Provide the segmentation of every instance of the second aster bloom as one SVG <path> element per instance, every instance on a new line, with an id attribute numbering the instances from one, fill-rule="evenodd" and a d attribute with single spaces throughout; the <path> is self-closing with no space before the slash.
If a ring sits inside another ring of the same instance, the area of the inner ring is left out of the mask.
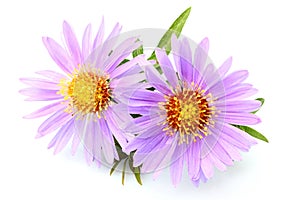
<path id="1" fill-rule="evenodd" d="M 257 92 L 251 85 L 244 82 L 248 75 L 247 71 L 242 70 L 227 74 L 232 62 L 231 58 L 225 61 L 220 68 L 215 69 L 213 64 L 207 62 L 208 44 L 208 39 L 204 39 L 196 48 L 194 58 L 192 60 L 192 52 L 187 39 L 179 40 L 173 36 L 171 45 L 174 59 L 173 65 L 163 49 L 156 49 L 156 56 L 163 73 L 159 74 L 153 66 L 146 66 L 145 72 L 148 83 L 136 90 L 128 92 L 130 99 L 130 112 L 142 115 L 141 117 L 134 119 L 134 123 L 127 127 L 128 131 L 134 131 L 136 136 L 125 149 L 126 152 L 136 150 L 134 157 L 134 166 L 142 165 L 141 172 L 156 172 L 155 175 L 170 164 L 171 179 L 174 185 L 178 184 L 181 178 L 184 163 L 186 163 L 190 179 L 197 187 L 200 181 L 205 182 L 213 176 L 215 167 L 223 171 L 228 166 L 233 165 L 233 161 L 237 161 L 241 159 L 240 151 L 246 151 L 257 142 L 246 133 L 232 125 L 253 125 L 259 123 L 260 119 L 250 112 L 257 110 L 262 104 L 258 101 L 245 99 Z M 153 91 L 149 90 L 150 86 L 156 89 Z"/>
<path id="2" fill-rule="evenodd" d="M 21 90 L 20 93 L 29 97 L 27 100 L 32 101 L 53 101 L 50 104 L 24 117 L 27 118 L 35 118 L 50 115 L 39 127 L 37 137 L 41 137 L 58 130 L 48 147 L 50 148 L 54 147 L 56 153 L 60 152 L 72 138 L 72 151 L 75 152 L 81 140 L 83 141 L 86 159 L 88 163 L 95 161 L 99 164 L 101 160 L 111 164 L 115 159 L 119 160 L 115 145 L 115 138 L 122 147 L 127 143 L 127 138 L 119 128 L 118 123 L 122 123 L 122 113 L 119 113 L 120 103 L 118 99 L 120 90 L 115 90 L 120 84 L 120 87 L 129 87 L 144 79 L 138 72 L 140 72 L 140 68 L 137 64 L 142 57 L 136 57 L 124 64 L 120 63 L 131 54 L 133 50 L 139 47 L 141 43 L 137 42 L 137 38 L 129 38 L 117 44 L 118 36 L 121 30 L 121 26 L 118 23 L 108 37 L 104 40 L 104 25 L 103 21 L 95 38 L 92 41 L 91 34 L 91 25 L 88 25 L 84 31 L 81 48 L 70 25 L 66 22 L 63 23 L 63 30 L 66 47 L 65 49 L 52 39 L 48 37 L 43 37 L 43 42 L 52 58 L 64 73 L 60 73 L 50 70 L 36 72 L 44 78 L 21 78 L 21 81 L 31 87 Z"/>

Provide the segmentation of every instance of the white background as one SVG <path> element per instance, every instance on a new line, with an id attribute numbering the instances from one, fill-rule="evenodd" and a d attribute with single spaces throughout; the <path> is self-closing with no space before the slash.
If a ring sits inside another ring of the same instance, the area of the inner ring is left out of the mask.
<path id="1" fill-rule="evenodd" d="M 99 1 L 84 0 L 78 3 L 54 0 L 46 2 L 29 0 L 23 1 L 10 1 L 0 2 L 0 64 L 1 68 L 0 83 L 1 104 L 0 155 L 0 199 L 105 199 L 113 196 L 122 199 L 222 199 L 270 199 L 274 198 L 299 199 L 299 143 L 299 91 L 300 45 L 300 8 L 295 1 L 224 1 L 175 0 Z M 131 175 L 127 177 L 125 186 L 121 185 L 121 176 L 119 172 L 110 178 L 107 168 L 103 167 L 99 169 L 94 166 L 88 167 L 81 152 L 72 157 L 68 147 L 61 154 L 54 156 L 52 151 L 46 148 L 53 134 L 41 139 L 34 139 L 38 126 L 44 119 L 24 120 L 23 116 L 40 107 L 41 103 L 23 102 L 24 97 L 17 93 L 24 86 L 18 81 L 19 77 L 33 76 L 35 71 L 46 69 L 59 70 L 48 54 L 41 41 L 41 36 L 49 36 L 60 42 L 62 31 L 62 23 L 65 19 L 72 25 L 79 38 L 82 36 L 85 25 L 91 22 L 96 32 L 102 16 L 106 18 L 107 30 L 111 29 L 115 22 L 121 22 L 124 31 L 141 28 L 167 28 L 178 15 L 189 6 L 193 7 L 183 33 L 198 42 L 206 35 L 210 40 L 210 56 L 218 66 L 228 57 L 233 55 L 233 70 L 248 69 L 251 75 L 248 81 L 261 91 L 255 96 L 266 98 L 265 105 L 258 114 L 264 120 L 257 128 L 269 138 L 270 144 L 260 142 L 247 153 L 243 153 L 243 161 L 237 163 L 225 172 L 219 172 L 207 183 L 195 188 L 185 174 L 181 183 L 175 189 L 171 183 L 168 169 L 154 182 L 151 175 L 142 176 L 144 186 L 139 186 Z"/>

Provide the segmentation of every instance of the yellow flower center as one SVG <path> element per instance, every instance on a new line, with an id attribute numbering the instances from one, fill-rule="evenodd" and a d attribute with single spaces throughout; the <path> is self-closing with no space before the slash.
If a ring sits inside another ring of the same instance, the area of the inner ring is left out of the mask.
<path id="1" fill-rule="evenodd" d="M 166 96 L 166 102 L 162 103 L 162 109 L 166 110 L 167 117 L 164 123 L 168 126 L 163 130 L 168 132 L 166 133 L 171 136 L 178 132 L 180 135 L 179 143 L 188 143 L 192 141 L 196 142 L 198 137 L 199 140 L 208 135 L 208 126 L 215 124 L 211 119 L 215 112 L 215 107 L 209 105 L 209 98 L 211 98 L 211 94 L 204 95 L 204 90 L 184 88 L 176 91 L 174 95 L 170 96 Z"/>
<path id="2" fill-rule="evenodd" d="M 60 86 L 61 84 L 61 89 L 58 93 L 63 95 L 65 100 L 69 100 L 69 107 L 67 111 L 76 114 L 80 113 L 82 116 L 89 113 L 95 113 L 100 118 L 101 111 L 107 109 L 108 106 L 111 99 L 111 91 L 109 83 L 109 76 L 100 76 L 95 69 L 87 71 L 82 70 L 72 75 L 72 80 L 70 81 L 65 80 L 65 79 L 61 81 Z"/>

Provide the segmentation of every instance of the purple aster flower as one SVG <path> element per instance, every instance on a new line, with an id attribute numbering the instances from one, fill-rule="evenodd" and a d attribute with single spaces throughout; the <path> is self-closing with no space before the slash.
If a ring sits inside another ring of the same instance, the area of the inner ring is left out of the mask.
<path id="1" fill-rule="evenodd" d="M 144 78 L 140 73 L 140 68 L 137 64 L 142 58 L 142 56 L 134 58 L 120 66 L 121 62 L 130 55 L 130 53 L 142 44 L 135 38 L 129 38 L 117 44 L 118 36 L 121 30 L 121 26 L 117 23 L 109 36 L 104 40 L 104 24 L 103 19 L 101 25 L 95 39 L 91 39 L 91 24 L 87 26 L 84 33 L 81 48 L 70 25 L 66 22 L 63 23 L 63 31 L 66 47 L 65 49 L 52 39 L 48 37 L 43 37 L 43 42 L 52 58 L 64 73 L 47 70 L 36 72 L 44 78 L 21 78 L 22 82 L 30 86 L 29 88 L 23 89 L 19 92 L 29 97 L 25 100 L 32 101 L 51 101 L 50 104 L 24 117 L 28 119 L 41 117 L 52 114 L 51 116 L 42 123 L 38 129 L 37 138 L 44 136 L 57 130 L 56 134 L 49 144 L 48 148 L 54 148 L 55 154 L 61 151 L 71 139 L 73 155 L 82 139 L 85 151 L 86 159 L 89 164 L 94 160 L 100 165 L 100 160 L 109 164 L 113 163 L 114 159 L 119 159 L 115 146 L 114 137 L 122 147 L 127 143 L 127 138 L 119 128 L 118 124 L 122 123 L 122 113 L 118 113 L 122 105 L 118 99 L 120 90 L 114 90 L 120 85 L 123 87 L 130 87 Z"/>
<path id="2" fill-rule="evenodd" d="M 208 45 L 207 37 L 197 46 L 192 60 L 192 52 L 187 39 L 178 40 L 174 35 L 171 42 L 174 61 L 173 65 L 163 49 L 156 49 L 156 56 L 163 73 L 162 75 L 152 66 L 145 66 L 145 72 L 148 83 L 126 94 L 130 99 L 129 112 L 143 115 L 135 119 L 127 128 L 128 132 L 134 132 L 136 136 L 124 150 L 128 152 L 136 150 L 134 157 L 134 166 L 142 165 L 141 172 L 154 172 L 156 177 L 165 166 L 170 165 L 171 180 L 175 186 L 180 182 L 185 161 L 189 177 L 197 187 L 200 181 L 205 182 L 213 176 L 214 167 L 222 171 L 228 166 L 233 165 L 233 161 L 241 160 L 240 151 L 247 151 L 256 141 L 247 134 L 232 125 L 253 125 L 259 123 L 260 119 L 251 112 L 259 108 L 261 104 L 259 101 L 245 99 L 258 91 L 243 81 L 249 76 L 247 71 L 237 71 L 226 75 L 232 63 L 231 57 L 227 60 L 217 69 L 207 61 Z M 154 87 L 154 91 L 147 88 Z"/>

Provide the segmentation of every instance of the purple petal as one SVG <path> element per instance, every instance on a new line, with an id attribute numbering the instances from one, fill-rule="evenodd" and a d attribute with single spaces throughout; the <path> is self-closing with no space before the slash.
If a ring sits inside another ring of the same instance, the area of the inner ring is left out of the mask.
<path id="1" fill-rule="evenodd" d="M 62 47 L 52 39 L 48 37 L 42 37 L 44 44 L 47 49 L 49 53 L 52 58 L 56 63 L 65 73 L 70 74 L 72 73 L 74 68 L 76 65 L 71 59 L 70 57 Z"/>
<path id="2" fill-rule="evenodd" d="M 104 22 L 104 18 L 102 17 L 101 25 L 100 26 L 94 41 L 92 50 L 93 50 L 99 47 L 102 43 L 103 38 L 104 36 L 104 28 L 105 30 L 104 26 L 105 28 Z"/>
<path id="3" fill-rule="evenodd" d="M 227 168 L 225 164 L 214 155 L 213 154 L 209 154 L 208 157 L 213 165 L 219 170 L 221 171 L 225 171 Z"/>
<path id="4" fill-rule="evenodd" d="M 214 97 L 219 99 L 223 101 L 240 97 L 239 99 L 240 99 L 245 96 L 249 96 L 248 97 L 252 95 L 254 90 L 255 90 L 251 84 L 243 83 L 242 83 L 232 87 L 230 87 L 225 89 L 223 85 L 221 84 L 217 84 L 220 86 L 219 88 L 215 87 L 211 88 L 209 91 L 214 94 Z"/>
<path id="5" fill-rule="evenodd" d="M 253 88 L 244 88 L 242 89 L 242 88 L 228 93 L 224 96 L 222 97 L 224 98 L 218 98 L 221 99 L 225 99 L 230 100 L 246 98 L 251 96 L 257 93 L 258 91 L 257 89 Z"/>
<path id="6" fill-rule="evenodd" d="M 59 73 L 49 70 L 45 70 L 36 72 L 38 74 L 46 77 L 53 80 L 55 82 L 59 83 L 61 80 L 66 78 L 67 77 Z"/>
<path id="7" fill-rule="evenodd" d="M 174 150 L 173 146 L 175 146 L 176 145 L 167 144 L 161 149 L 160 149 L 159 153 L 155 152 L 147 155 L 147 159 L 143 162 L 142 169 L 141 171 L 144 173 L 156 171 L 159 171 L 164 168 L 170 164 L 172 153 L 173 155 Z"/>
<path id="8" fill-rule="evenodd" d="M 227 123 L 231 124 L 246 125 L 254 125 L 260 123 L 261 121 L 259 117 L 253 114 L 249 113 L 220 113 L 217 118 L 222 121 L 222 120 Z"/>
<path id="9" fill-rule="evenodd" d="M 206 68 L 205 68 L 201 78 L 200 81 L 201 82 L 197 82 L 195 83 L 199 85 L 203 88 L 207 88 L 208 90 L 208 88 L 214 81 L 218 80 L 217 73 L 215 73 L 215 68 L 213 64 L 208 64 Z"/>
<path id="10" fill-rule="evenodd" d="M 244 81 L 248 76 L 249 75 L 247 70 L 240 70 L 242 71 L 237 71 L 230 74 L 225 78 L 223 80 L 223 84 L 227 87 L 225 88 L 229 88 L 229 86 L 232 86 L 240 83 Z"/>
<path id="11" fill-rule="evenodd" d="M 172 93 L 165 81 L 162 79 L 161 75 L 157 72 L 155 68 L 151 66 L 150 67 L 148 66 L 145 71 L 146 77 L 149 83 L 150 84 L 152 85 L 158 90 L 164 94 L 170 94 Z"/>
<path id="12" fill-rule="evenodd" d="M 103 150 L 104 156 L 106 160 L 109 164 L 112 164 L 115 158 L 118 159 L 118 154 L 116 153 L 114 140 L 113 139 L 112 134 L 107 125 L 107 122 L 103 119 L 99 119 L 99 123 L 103 136 L 102 146 Z"/>
<path id="13" fill-rule="evenodd" d="M 132 89 L 132 90 L 138 87 L 140 87 L 140 83 L 138 82 L 145 80 L 145 74 L 143 73 L 137 73 L 139 74 L 130 75 L 125 77 L 121 77 L 117 79 L 112 79 L 110 85 L 111 88 L 113 88 L 113 96 L 119 97 L 124 91 L 125 90 Z"/>
<path id="14" fill-rule="evenodd" d="M 81 53 L 79 45 L 76 37 L 72 29 L 69 24 L 65 21 L 63 23 L 63 31 L 65 40 L 70 53 L 75 62 L 75 64 L 81 64 L 81 59 L 82 61 L 81 54 Z"/>
<path id="15" fill-rule="evenodd" d="M 207 58 L 208 54 L 209 46 L 209 42 L 208 38 L 204 38 L 199 44 L 196 49 L 195 51 L 194 60 L 194 65 L 197 69 L 197 71 L 201 74 L 203 73 Z"/>
<path id="16" fill-rule="evenodd" d="M 41 108 L 32 113 L 23 117 L 26 119 L 31 119 L 40 117 L 48 115 L 65 107 L 67 106 L 61 101 L 59 101 Z"/>
<path id="17" fill-rule="evenodd" d="M 111 40 L 111 39 L 116 37 L 120 34 L 122 27 L 119 23 L 117 23 L 110 34 L 107 38 L 106 40 Z"/>
<path id="18" fill-rule="evenodd" d="M 167 79 L 173 88 L 176 88 L 178 84 L 178 79 L 173 67 L 165 51 L 165 50 L 160 49 L 156 49 L 155 54 L 162 70 Z"/>
<path id="19" fill-rule="evenodd" d="M 231 159 L 235 161 L 239 161 L 243 159 L 242 158 L 240 154 L 236 148 L 227 142 L 225 141 L 227 140 L 220 139 L 218 142 L 226 151 L 231 158 Z"/>
<path id="20" fill-rule="evenodd" d="M 256 141 L 246 133 L 237 128 L 232 126 L 233 125 L 222 124 L 216 123 L 216 128 L 221 132 L 220 137 L 228 142 L 228 143 L 233 145 L 244 151 L 248 151 L 251 145 L 256 144 Z"/>
<path id="21" fill-rule="evenodd" d="M 251 112 L 256 110 L 261 106 L 261 102 L 256 100 L 230 100 L 232 101 L 219 102 L 221 103 L 217 102 L 213 105 L 217 107 L 217 109 L 227 113 L 230 112 L 230 113 L 243 112 Z"/>
<path id="22" fill-rule="evenodd" d="M 76 155 L 75 154 L 81 141 L 81 138 L 76 134 L 73 135 L 72 145 L 71 149 L 72 155 Z"/>
<path id="23" fill-rule="evenodd" d="M 23 83 L 36 88 L 45 89 L 54 90 L 58 90 L 60 89 L 60 85 L 59 87 L 57 82 L 54 82 L 43 79 L 35 78 L 20 78 L 20 81 L 23 82 Z"/>
<path id="24" fill-rule="evenodd" d="M 19 91 L 19 92 L 23 95 L 31 97 L 26 100 L 36 101 L 53 100 L 61 99 L 64 97 L 58 94 L 57 95 L 58 90 L 48 90 L 33 88 L 26 88 Z"/>
<path id="25" fill-rule="evenodd" d="M 176 146 L 178 147 L 174 150 L 174 153 L 172 157 L 172 161 L 175 162 L 171 164 L 170 169 L 171 177 L 173 185 L 175 185 L 175 186 L 180 182 L 182 175 L 183 168 L 184 162 L 184 158 L 186 149 L 185 145 L 181 144 L 183 145 Z"/>
<path id="26" fill-rule="evenodd" d="M 102 45 L 95 47 L 94 51 L 92 53 L 89 57 L 89 58 L 87 62 L 94 63 L 94 62 L 96 63 L 96 67 L 100 69 L 101 70 L 105 70 L 103 69 L 107 66 L 103 63 L 108 60 L 116 43 L 118 39 L 118 34 L 119 34 L 121 30 L 121 25 L 120 27 L 118 23 L 114 28 L 113 30 L 106 40 Z M 91 60 L 90 62 L 89 60 L 90 58 Z"/>
<path id="27" fill-rule="evenodd" d="M 109 113 L 105 115 L 107 120 L 107 123 L 112 133 L 122 148 L 127 145 L 127 139 L 126 139 L 124 131 L 118 126 L 117 119 L 116 117 L 113 117 L 113 113 Z"/>
<path id="28" fill-rule="evenodd" d="M 125 63 L 118 67 L 113 70 L 110 74 L 110 78 L 112 79 L 117 77 L 123 74 L 129 70 L 137 65 L 141 60 L 141 59 L 145 59 L 143 54 L 142 56 L 138 56 Z M 140 67 L 140 71 L 142 71 L 141 69 Z"/>
<path id="29" fill-rule="evenodd" d="M 164 96 L 160 93 L 156 91 L 152 91 L 148 90 L 142 88 L 142 89 L 137 90 L 130 93 L 125 93 L 124 95 L 128 98 L 132 99 L 133 100 L 149 101 L 158 102 L 164 102 L 165 100 Z"/>
<path id="30" fill-rule="evenodd" d="M 57 154 L 66 146 L 74 132 L 73 127 L 73 122 L 71 119 L 70 121 L 60 128 L 60 129 L 56 135 L 59 135 L 59 139 L 58 137 L 56 141 L 55 140 L 55 145 L 54 154 Z M 49 149 L 49 146 L 48 147 Z"/>
<path id="31" fill-rule="evenodd" d="M 210 158 L 211 157 L 207 156 L 201 160 L 201 169 L 206 179 L 210 179 L 213 176 L 214 172 L 213 163 Z"/>
<path id="32" fill-rule="evenodd" d="M 229 70 L 232 64 L 232 57 L 229 57 L 219 68 L 217 71 L 221 79 L 222 78 L 223 78 Z"/>
<path id="33" fill-rule="evenodd" d="M 88 24 L 88 25 L 85 30 L 82 41 L 82 55 L 83 61 L 85 61 L 89 55 L 91 50 L 91 24 Z"/>
<path id="34" fill-rule="evenodd" d="M 187 83 L 191 83 L 193 80 L 193 73 L 192 58 L 192 54 L 190 46 L 188 41 L 185 37 L 182 42 L 182 44 L 180 48 L 180 62 L 181 68 L 182 80 L 186 81 Z"/>
<path id="35" fill-rule="evenodd" d="M 64 109 L 61 109 L 54 114 L 41 124 L 38 130 L 38 133 L 36 137 L 37 138 L 41 137 L 52 132 L 63 125 L 69 121 L 72 117 L 70 114 L 65 112 Z"/>
<path id="36" fill-rule="evenodd" d="M 189 177 L 192 179 L 194 177 L 196 177 L 199 172 L 200 168 L 201 154 L 201 149 L 200 144 L 201 146 L 201 142 L 197 141 L 197 142 L 192 143 L 188 149 L 187 154 L 187 164 Z"/>
<path id="37" fill-rule="evenodd" d="M 155 158 L 155 155 L 162 154 L 166 157 L 170 148 L 171 142 L 169 141 L 170 137 L 160 136 L 162 135 L 157 135 L 157 136 L 146 139 L 135 139 L 130 142 L 133 142 L 128 144 L 131 145 L 125 148 L 126 152 L 129 152 L 129 149 L 133 149 L 137 148 L 138 149 L 134 155 L 134 161 L 133 165 L 136 166 L 143 164 L 141 171 L 144 172 L 150 172 L 156 170 L 156 169 L 159 164 L 158 162 L 154 165 L 151 164 L 150 161 L 153 161 L 153 155 Z M 145 161 L 147 165 L 144 165 Z"/>
<path id="38" fill-rule="evenodd" d="M 108 58 L 104 63 L 105 68 L 104 69 L 107 73 L 111 74 L 119 65 L 122 61 L 126 58 L 136 49 L 140 46 L 141 46 L 141 42 L 136 42 L 137 38 L 135 37 L 131 38 L 130 38 L 124 41 L 119 45 L 118 45 L 116 49 L 114 49 L 110 56 Z M 134 61 L 142 58 L 139 58 L 141 57 L 137 58 Z"/>

